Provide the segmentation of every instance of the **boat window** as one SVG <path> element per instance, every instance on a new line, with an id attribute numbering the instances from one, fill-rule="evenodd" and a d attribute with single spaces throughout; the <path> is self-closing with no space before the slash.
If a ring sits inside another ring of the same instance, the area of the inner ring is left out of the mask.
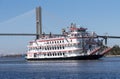
<path id="1" fill-rule="evenodd" d="M 59 54 L 62 55 L 62 53 Z"/>
<path id="2" fill-rule="evenodd" d="M 48 48 L 51 50 L 51 47 Z"/>
<path id="3" fill-rule="evenodd" d="M 52 55 L 54 56 L 56 54 L 53 53 Z"/>
<path id="4" fill-rule="evenodd" d="M 51 56 L 52 56 L 51 52 L 50 55 Z"/>
<path id="5" fill-rule="evenodd" d="M 56 47 L 55 45 L 55 49 L 56 51 Z"/>
<path id="6" fill-rule="evenodd" d="M 52 50 L 54 50 L 54 47 L 52 45 Z"/>
<path id="7" fill-rule="evenodd" d="M 45 49 L 46 50 L 47 50 L 46 46 Z"/>
<path id="8" fill-rule="evenodd" d="M 58 53 L 58 57 L 60 54 L 61 53 Z"/>
<path id="9" fill-rule="evenodd" d="M 73 36 L 73 34 L 70 35 Z"/>
<path id="10" fill-rule="evenodd" d="M 59 49 L 59 46 L 57 46 L 57 49 Z"/>
<path id="11" fill-rule="evenodd" d="M 61 46 L 60 44 L 60 48 L 61 50 Z"/>
<path id="12" fill-rule="evenodd" d="M 46 56 L 46 54 L 43 55 Z"/>
<path id="13" fill-rule="evenodd" d="M 38 48 L 41 49 L 41 48 L 42 47 Z"/>
<path id="14" fill-rule="evenodd" d="M 76 34 L 73 36 L 78 36 Z"/>
<path id="15" fill-rule="evenodd" d="M 49 52 L 47 55 L 49 56 Z"/>
<path id="16" fill-rule="evenodd" d="M 34 53 L 34 57 L 37 57 L 37 55 L 38 54 Z"/>
<path id="17" fill-rule="evenodd" d="M 63 48 L 64 50 L 64 45 Z"/>
<path id="18" fill-rule="evenodd" d="M 45 50 L 45 47 L 43 47 L 43 50 Z"/>
<path id="19" fill-rule="evenodd" d="M 49 50 L 49 46 L 47 49 Z"/>
<path id="20" fill-rule="evenodd" d="M 55 52 L 55 57 L 57 55 Z"/>

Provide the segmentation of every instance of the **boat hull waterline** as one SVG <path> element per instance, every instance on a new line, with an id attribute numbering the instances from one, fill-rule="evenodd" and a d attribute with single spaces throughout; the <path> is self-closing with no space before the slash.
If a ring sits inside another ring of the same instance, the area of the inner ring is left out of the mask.
<path id="1" fill-rule="evenodd" d="M 68 57 L 64 57 L 54 58 L 30 58 L 26 60 L 34 60 L 32 61 L 37 60 L 96 60 L 101 58 L 105 55 L 85 55 L 83 56 Z"/>

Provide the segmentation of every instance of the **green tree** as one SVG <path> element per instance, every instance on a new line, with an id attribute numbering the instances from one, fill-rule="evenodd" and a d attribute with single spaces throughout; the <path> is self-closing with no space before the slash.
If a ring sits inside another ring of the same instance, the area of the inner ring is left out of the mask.
<path id="1" fill-rule="evenodd" d="M 107 55 L 120 55 L 120 49 L 119 45 L 114 45 L 112 49 Z"/>

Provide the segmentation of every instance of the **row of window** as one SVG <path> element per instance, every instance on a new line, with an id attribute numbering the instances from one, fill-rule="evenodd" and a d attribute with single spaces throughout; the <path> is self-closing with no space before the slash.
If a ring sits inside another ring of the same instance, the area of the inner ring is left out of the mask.
<path id="1" fill-rule="evenodd" d="M 55 41 L 47 41 L 46 44 L 57 44 L 64 43 L 64 40 L 59 40 Z M 33 43 L 29 43 L 29 45 L 33 45 Z M 69 41 L 72 42 L 72 39 Z M 68 40 L 67 39 L 67 41 L 68 41 Z"/>
<path id="2" fill-rule="evenodd" d="M 79 37 L 84 36 L 84 37 L 91 36 L 90 34 L 86 33 L 79 33 L 81 34 L 77 33 L 79 34 L 71 34 L 71 36 Z"/>
<path id="3" fill-rule="evenodd" d="M 60 52 L 56 53 L 50 53 L 38 54 L 37 55 L 35 52 L 34 57 L 43 56 L 64 56 L 66 54 L 63 52 Z"/>
<path id="4" fill-rule="evenodd" d="M 57 40 L 55 41 L 48 41 L 47 44 L 58 44 L 56 43 L 60 44 L 58 43 L 64 43 L 64 40 Z M 72 42 L 72 39 L 69 41 Z"/>
<path id="5" fill-rule="evenodd" d="M 42 47 L 36 48 L 38 47 L 29 48 L 29 51 L 34 50 L 54 50 L 65 49 L 65 46 L 54 46 L 50 47 Z"/>
<path id="6" fill-rule="evenodd" d="M 30 46 L 29 51 L 34 50 L 54 50 L 65 49 L 65 47 L 67 47 L 78 46 L 79 48 L 80 44 L 77 44 L 73 43 L 75 44 L 70 44 L 62 46 L 63 45 L 57 46 L 51 46 L 39 47 L 31 47 Z"/>
<path id="7" fill-rule="evenodd" d="M 47 44 L 53 44 L 60 43 L 64 43 L 64 40 L 58 40 L 60 41 L 56 40 L 58 41 L 48 41 Z"/>

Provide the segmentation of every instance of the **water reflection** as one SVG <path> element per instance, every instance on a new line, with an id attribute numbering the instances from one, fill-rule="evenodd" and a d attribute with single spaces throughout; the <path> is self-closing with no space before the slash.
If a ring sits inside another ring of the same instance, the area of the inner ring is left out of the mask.
<path id="1" fill-rule="evenodd" d="M 99 60 L 73 60 L 51 61 L 27 61 L 23 58 L 0 58 L 0 79 L 2 78 L 3 79 L 18 79 L 22 78 L 27 79 L 38 79 L 42 78 L 47 79 L 79 79 L 83 78 L 81 79 L 105 79 L 103 78 L 107 79 L 120 78 L 120 58 L 118 57 L 111 57 L 107 58 L 103 58 Z M 5 75 L 7 75 L 7 78 L 6 77 Z"/>

